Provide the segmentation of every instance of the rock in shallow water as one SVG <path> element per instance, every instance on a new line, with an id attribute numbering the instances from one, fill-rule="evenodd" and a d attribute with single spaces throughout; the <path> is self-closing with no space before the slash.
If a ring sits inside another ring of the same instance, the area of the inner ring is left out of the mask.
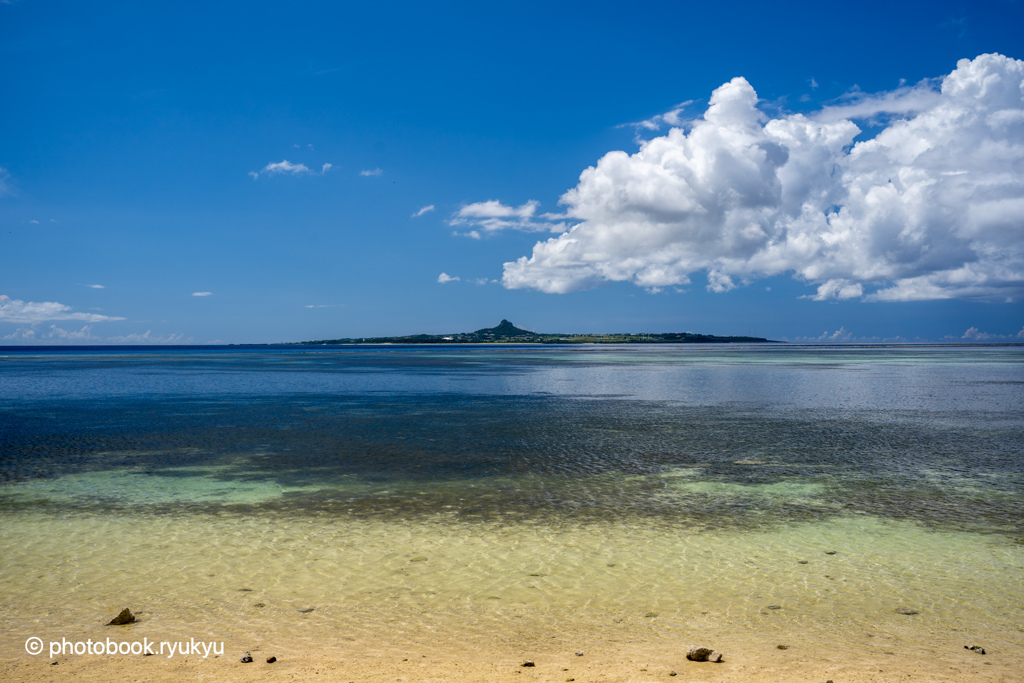
<path id="1" fill-rule="evenodd" d="M 124 625 L 132 623 L 136 621 L 136 617 L 132 614 L 128 608 L 124 608 L 119 614 L 109 621 L 107 625 Z"/>
<path id="2" fill-rule="evenodd" d="M 908 608 L 897 608 L 896 611 L 898 614 L 907 615 L 916 615 L 920 613 L 916 610 Z"/>
<path id="3" fill-rule="evenodd" d="M 687 660 L 698 661 L 721 662 L 724 655 L 716 650 L 706 647 L 694 646 L 689 649 L 686 655 Z"/>

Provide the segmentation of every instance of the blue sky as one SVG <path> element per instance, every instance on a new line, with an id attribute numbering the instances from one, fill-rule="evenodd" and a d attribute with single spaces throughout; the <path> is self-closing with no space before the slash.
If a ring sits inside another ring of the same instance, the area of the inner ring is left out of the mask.
<path id="1" fill-rule="evenodd" d="M 256 342 L 473 330 L 506 319 L 539 332 L 690 331 L 790 339 L 1024 340 L 1024 62 L 1024 7 L 1020 2 L 834 3 L 371 3 L 72 3 L 25 0 L 0 3 L 0 235 L 0 343 Z"/>

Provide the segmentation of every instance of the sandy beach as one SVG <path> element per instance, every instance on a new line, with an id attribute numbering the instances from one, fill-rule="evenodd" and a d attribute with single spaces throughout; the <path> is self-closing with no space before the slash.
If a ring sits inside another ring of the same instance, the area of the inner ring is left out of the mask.
<path id="1" fill-rule="evenodd" d="M 58 656 L 56 665 L 46 656 L 6 656 L 0 663 L 0 678 L 6 681 L 73 680 L 87 681 L 128 680 L 212 680 L 225 681 L 308 680 L 368 682 L 401 681 L 606 681 L 611 682 L 684 681 L 827 681 L 844 682 L 891 681 L 1020 681 L 1024 663 L 1020 652 L 989 648 L 984 656 L 963 649 L 961 642 L 952 636 L 926 647 L 902 648 L 897 644 L 886 644 L 874 649 L 855 648 L 838 641 L 829 649 L 791 637 L 784 643 L 751 633 L 717 637 L 711 644 L 722 648 L 726 659 L 720 664 L 685 660 L 686 644 L 703 642 L 697 633 L 637 639 L 590 638 L 589 647 L 578 645 L 593 635 L 574 631 L 570 623 L 565 631 L 547 639 L 542 633 L 523 640 L 512 634 L 480 634 L 471 642 L 457 642 L 440 634 L 419 633 L 413 638 L 349 638 L 312 626 L 288 640 L 253 639 L 254 645 L 230 644 L 222 657 L 108 656 Z M 4 637 L 3 652 L 16 651 L 22 644 Z M 249 648 L 254 661 L 245 665 L 239 661 L 243 646 Z M 116 637 L 129 637 L 131 627 L 121 627 Z M 111 632 L 97 629 L 98 638 Z M 278 660 L 270 665 L 265 661 L 272 656 Z M 535 666 L 521 666 L 531 660 Z"/>

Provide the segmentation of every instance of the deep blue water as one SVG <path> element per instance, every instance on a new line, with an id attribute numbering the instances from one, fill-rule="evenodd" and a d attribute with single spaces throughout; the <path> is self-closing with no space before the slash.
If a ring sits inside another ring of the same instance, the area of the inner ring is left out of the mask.
<path id="1" fill-rule="evenodd" d="M 149 509 L 219 513 L 225 502 L 189 498 L 188 489 L 199 475 L 239 486 L 266 483 L 282 486 L 283 495 L 229 505 L 234 510 L 285 509 L 299 514 L 416 516 L 451 509 L 468 518 L 641 518 L 645 520 L 687 520 L 707 526 L 757 526 L 857 513 L 916 520 L 922 524 L 1024 536 L 1024 347 L 825 347 L 696 345 L 624 347 L 245 347 L 65 349 L 0 349 L 0 488 L 16 493 L 32 482 L 92 473 L 125 472 L 181 480 L 182 494 L 172 502 L 151 503 L 129 491 L 87 490 L 60 497 L 0 496 L 0 508 Z"/>

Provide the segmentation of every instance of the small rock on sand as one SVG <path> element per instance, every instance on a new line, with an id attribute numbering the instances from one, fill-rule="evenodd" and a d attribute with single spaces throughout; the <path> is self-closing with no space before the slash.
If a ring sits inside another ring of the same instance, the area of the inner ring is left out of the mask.
<path id="1" fill-rule="evenodd" d="M 250 663 L 254 661 L 249 651 L 246 651 L 240 658 L 240 663 Z"/>
<path id="2" fill-rule="evenodd" d="M 124 625 L 132 623 L 136 621 L 136 617 L 132 614 L 128 608 L 124 608 L 119 614 L 109 621 L 107 625 Z"/>
<path id="3" fill-rule="evenodd" d="M 266 659 L 267 663 L 270 664 L 275 663 L 277 660 L 276 656 L 272 656 Z"/>
<path id="4" fill-rule="evenodd" d="M 535 667 L 535 663 L 534 662 L 530 660 L 526 660 L 520 665 L 523 667 Z"/>
<path id="5" fill-rule="evenodd" d="M 905 615 L 915 615 L 920 613 L 916 610 L 908 608 L 897 608 L 896 611 L 898 614 Z"/>
<path id="6" fill-rule="evenodd" d="M 301 613 L 310 613 L 314 611 L 316 609 L 313 607 L 308 608 L 298 609 L 297 611 Z"/>
<path id="7" fill-rule="evenodd" d="M 693 646 L 689 650 L 686 655 L 687 660 L 698 661 L 721 662 L 723 658 L 723 654 L 711 648 L 697 646 Z"/>

